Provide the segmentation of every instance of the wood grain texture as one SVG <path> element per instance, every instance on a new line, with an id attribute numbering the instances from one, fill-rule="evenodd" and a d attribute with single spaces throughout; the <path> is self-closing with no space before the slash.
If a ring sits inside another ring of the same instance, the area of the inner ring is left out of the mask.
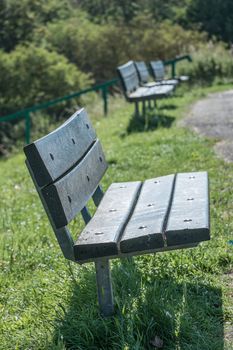
<path id="1" fill-rule="evenodd" d="M 75 113 L 61 126 L 49 134 L 27 146 L 23 148 L 37 183 L 40 188 L 53 182 L 65 173 L 79 161 L 91 146 L 96 139 L 96 135 L 85 110 L 81 109 Z"/>
<path id="2" fill-rule="evenodd" d="M 190 244 L 211 239 L 210 238 L 209 202 L 208 180 L 208 176 L 206 172 L 197 172 L 193 173 L 181 173 L 177 175 L 173 199 L 165 233 L 167 241 L 167 245 L 170 246 L 182 244 Z"/>
<path id="3" fill-rule="evenodd" d="M 130 182 L 126 183 L 113 183 L 106 192 L 95 214 L 78 238 L 74 246 L 75 255 L 77 260 L 82 260 L 118 254 L 118 250 L 117 243 L 122 233 L 133 208 L 135 202 L 142 182 Z"/>
<path id="4" fill-rule="evenodd" d="M 175 176 L 173 175 L 169 175 L 153 179 L 146 180 L 143 185 L 136 205 L 133 213 L 126 227 L 120 243 L 120 249 L 121 253 L 127 253 L 139 251 L 144 251 L 164 247 L 163 231 L 170 204 Z"/>
<path id="5" fill-rule="evenodd" d="M 107 168 L 107 166 L 100 142 L 97 140 L 85 156 L 80 162 L 80 163 L 64 176 L 60 179 L 52 184 L 42 188 L 41 192 L 49 210 L 51 217 L 52 217 L 56 227 L 59 228 L 66 225 L 74 218 L 77 213 L 81 211 L 95 191 Z"/>

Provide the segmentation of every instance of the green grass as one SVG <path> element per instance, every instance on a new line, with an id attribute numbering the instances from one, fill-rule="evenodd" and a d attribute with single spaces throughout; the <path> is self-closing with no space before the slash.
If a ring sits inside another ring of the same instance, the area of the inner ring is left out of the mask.
<path id="1" fill-rule="evenodd" d="M 177 120 L 185 116 L 191 103 L 212 91 L 223 90 L 231 86 L 217 86 L 210 88 L 200 89 L 196 88 L 169 100 L 159 102 L 161 122 L 150 112 L 146 123 L 131 121 L 133 107 L 119 98 L 111 100 L 111 110 L 108 118 L 101 118 L 100 106 L 91 105 L 87 108 L 103 145 L 109 164 L 109 168 L 103 180 L 104 190 L 113 182 L 121 181 L 140 180 L 176 172 L 205 170 L 209 171 L 211 198 L 211 241 L 203 243 L 197 248 L 137 257 L 132 259 L 116 260 L 112 262 L 112 270 L 117 314 L 113 319 L 103 319 L 99 316 L 95 284 L 95 275 L 93 263 L 82 266 L 64 260 L 24 164 L 24 156 L 21 151 L 6 159 L 0 161 L 0 186 L 1 190 L 0 209 L 0 262 L 1 266 L 0 279 L 0 350 L 23 349 L 57 349 L 89 349 L 120 350 L 153 349 L 149 342 L 157 335 L 164 341 L 164 350 L 211 350 L 232 349 L 232 344 L 225 341 L 224 330 L 225 324 L 229 328 L 233 319 L 231 285 L 229 278 L 233 268 L 233 247 L 226 243 L 232 238 L 233 224 L 233 165 L 227 164 L 217 158 L 213 151 L 214 140 L 205 139 L 177 125 Z M 71 226 L 75 238 L 84 225 L 79 217 Z"/>

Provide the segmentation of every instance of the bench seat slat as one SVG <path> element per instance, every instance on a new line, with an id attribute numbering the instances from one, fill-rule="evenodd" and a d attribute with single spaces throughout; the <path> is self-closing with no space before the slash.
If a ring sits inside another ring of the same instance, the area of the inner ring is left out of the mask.
<path id="1" fill-rule="evenodd" d="M 96 139 L 96 135 L 85 110 L 81 109 L 70 117 L 63 125 L 47 135 L 29 145 L 23 148 L 38 186 L 41 187 L 45 186 L 53 182 L 78 162 L 83 156 L 94 142 Z"/>
<path id="2" fill-rule="evenodd" d="M 42 188 L 41 192 L 57 229 L 68 224 L 75 216 L 82 209 L 93 194 L 106 170 L 107 166 L 102 148 L 99 140 L 98 139 L 78 165 L 60 179 L 52 184 Z"/>
<path id="3" fill-rule="evenodd" d="M 206 172 L 200 172 L 196 173 L 182 173 L 177 175 L 173 199 L 165 233 L 168 247 L 169 246 L 184 244 L 190 244 L 210 239 L 209 207 L 208 188 L 208 176 Z"/>
<path id="4" fill-rule="evenodd" d="M 163 229 L 168 211 L 171 198 L 173 185 L 175 176 L 173 175 L 169 175 L 153 179 L 146 180 L 143 185 L 136 205 L 133 213 L 126 227 L 120 243 L 120 249 L 122 253 L 127 253 L 141 251 L 147 251 L 145 250 L 160 248 L 164 246 Z"/>
<path id="5" fill-rule="evenodd" d="M 139 190 L 141 186 L 141 182 L 116 183 L 112 184 L 106 192 L 95 214 L 80 235 L 74 246 L 74 252 L 77 260 L 82 260 L 114 255 L 118 254 L 118 250 L 117 243 L 135 203 Z"/>
<path id="6" fill-rule="evenodd" d="M 179 82 L 179 80 L 175 79 L 166 79 L 164 80 L 159 80 L 157 81 L 161 83 L 159 84 L 166 85 L 172 85 L 176 86 Z"/>
<path id="7" fill-rule="evenodd" d="M 148 99 L 159 97 L 163 97 L 167 96 L 172 93 L 172 92 L 174 89 L 172 85 L 155 85 L 157 86 L 149 87 L 140 87 L 135 91 L 129 94 L 128 97 L 130 99 L 139 99 L 144 100 L 150 98 Z"/>

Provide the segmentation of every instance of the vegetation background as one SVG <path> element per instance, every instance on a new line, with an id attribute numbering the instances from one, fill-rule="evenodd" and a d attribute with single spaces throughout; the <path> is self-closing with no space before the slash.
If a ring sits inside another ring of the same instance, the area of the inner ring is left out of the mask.
<path id="1" fill-rule="evenodd" d="M 0 117 L 29 106 L 74 92 L 95 83 L 99 83 L 114 77 L 116 66 L 130 59 L 147 61 L 158 59 L 170 59 L 180 54 L 191 53 L 195 63 L 191 65 L 186 64 L 179 66 L 190 75 L 196 83 L 208 84 L 216 79 L 231 79 L 233 75 L 232 55 L 230 49 L 233 36 L 233 4 L 231 0 L 208 0 L 204 2 L 200 0 L 139 0 L 133 1 L 99 0 L 1 0 L 0 15 Z M 17 120 L 16 126 L 12 127 L 12 123 L 0 123 L 0 154 L 2 154 L 22 136 L 22 128 Z M 51 123 L 62 117 L 64 109 L 70 107 L 70 103 L 49 111 Z M 40 123 L 39 116 L 36 123 Z"/>

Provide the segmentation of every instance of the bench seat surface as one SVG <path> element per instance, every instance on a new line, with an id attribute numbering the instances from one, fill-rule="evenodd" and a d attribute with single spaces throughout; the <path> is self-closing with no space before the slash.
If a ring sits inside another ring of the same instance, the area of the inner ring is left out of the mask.
<path id="1" fill-rule="evenodd" d="M 158 85 L 150 87 L 141 87 L 137 88 L 137 90 L 129 94 L 128 93 L 128 98 L 132 100 L 137 100 L 135 99 L 142 100 L 148 99 L 159 97 L 165 97 L 169 95 L 173 92 L 174 88 L 174 86 L 172 85 L 165 85 L 162 84 Z"/>
<path id="2" fill-rule="evenodd" d="M 176 85 L 174 86 L 178 85 L 179 81 L 178 79 L 165 79 L 158 82 L 161 82 L 161 84 L 166 85 Z"/>
<path id="3" fill-rule="evenodd" d="M 144 252 L 169 247 L 184 245 L 192 245 L 210 239 L 209 208 L 208 181 L 208 176 L 206 172 L 199 172 L 195 173 L 180 173 L 176 175 L 170 175 L 148 180 L 143 183 L 139 182 L 116 183 L 112 184 L 106 192 L 95 214 L 78 238 L 74 246 L 74 251 L 77 261 L 88 260 L 106 256 L 116 256 L 120 254 L 131 254 L 139 252 Z"/>

